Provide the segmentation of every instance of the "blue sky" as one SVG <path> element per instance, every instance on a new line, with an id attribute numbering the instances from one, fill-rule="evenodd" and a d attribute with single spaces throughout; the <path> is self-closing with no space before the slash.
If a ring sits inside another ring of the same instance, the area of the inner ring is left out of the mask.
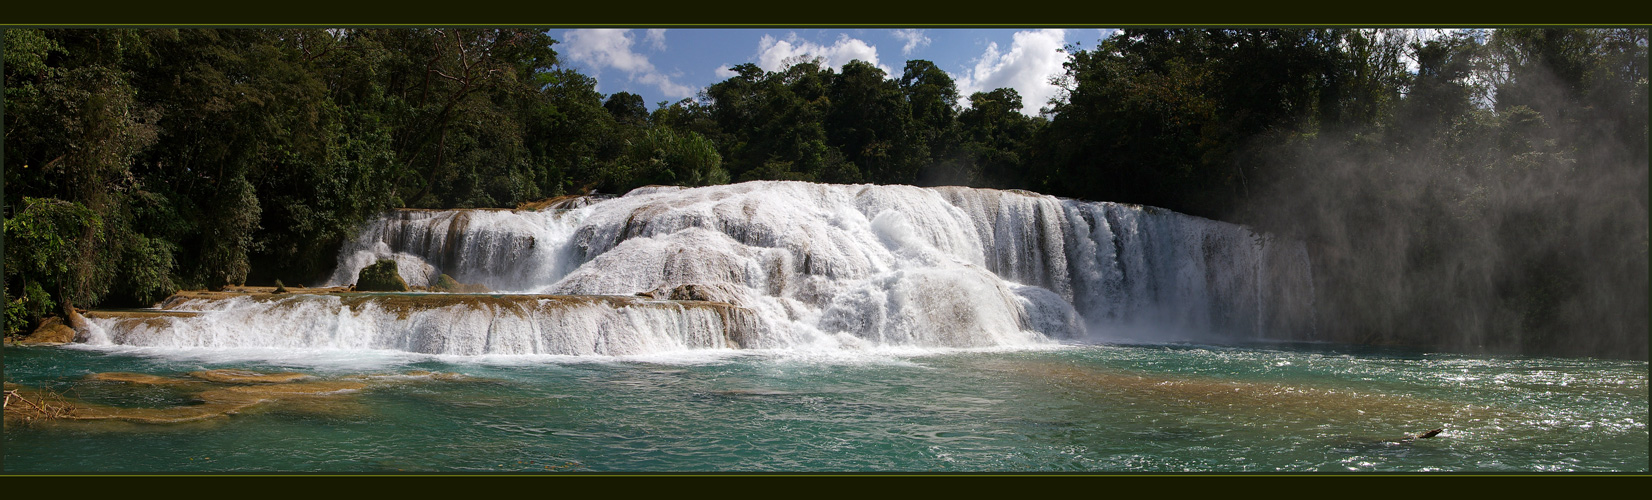
<path id="1" fill-rule="evenodd" d="M 898 78 L 907 59 L 928 59 L 953 76 L 963 99 L 972 93 L 1004 87 L 1015 88 L 1024 98 L 1023 112 L 1033 116 L 1058 89 L 1047 81 L 1060 73 L 1067 55 L 1058 50 L 1073 42 L 1088 49 L 1113 30 L 1085 29 L 1020 30 L 1004 29 L 623 29 L 619 30 L 552 30 L 551 36 L 561 42 L 554 46 L 562 63 L 598 79 L 598 91 L 606 95 L 624 91 L 641 95 L 652 110 L 662 101 L 674 102 L 697 94 L 701 90 L 732 75 L 728 68 L 750 62 L 773 72 L 800 58 L 822 58 L 835 69 L 856 58 L 876 65 Z"/>

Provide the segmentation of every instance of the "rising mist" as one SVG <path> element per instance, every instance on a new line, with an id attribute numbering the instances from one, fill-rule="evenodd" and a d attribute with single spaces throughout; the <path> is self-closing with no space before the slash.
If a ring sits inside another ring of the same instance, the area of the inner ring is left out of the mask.
<path id="1" fill-rule="evenodd" d="M 1280 172 L 1264 195 L 1249 199 L 1237 216 L 1265 228 L 1304 239 L 1311 250 L 1319 299 L 1320 333 L 1335 341 L 1406 345 L 1477 352 L 1573 355 L 1647 359 L 1648 260 L 1647 30 L 1503 30 L 1486 37 L 1460 35 L 1410 46 L 1420 66 L 1390 120 L 1371 126 L 1327 130 L 1289 146 L 1268 166 Z"/>

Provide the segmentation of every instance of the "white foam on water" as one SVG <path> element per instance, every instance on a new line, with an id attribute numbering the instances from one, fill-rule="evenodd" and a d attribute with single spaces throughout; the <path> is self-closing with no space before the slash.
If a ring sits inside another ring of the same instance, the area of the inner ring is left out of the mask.
<path id="1" fill-rule="evenodd" d="M 620 365 L 637 363 L 682 366 L 691 366 L 720 364 L 731 360 L 745 358 L 755 355 L 754 351 L 730 349 L 697 349 L 693 350 L 665 351 L 656 353 L 618 356 L 595 355 L 495 354 L 472 356 L 462 356 L 440 355 L 434 357 L 442 361 L 454 364 L 479 364 L 493 366 L 537 366 L 547 364 L 611 364 Z"/>
<path id="2" fill-rule="evenodd" d="M 70 348 L 113 354 L 157 359 L 182 363 L 197 363 L 199 368 L 254 363 L 331 372 L 355 373 L 374 370 L 385 370 L 435 359 L 428 355 L 392 350 L 327 349 L 319 348 L 270 348 L 248 347 L 223 348 L 169 347 L 151 347 L 120 345 L 99 345 L 77 344 Z"/>

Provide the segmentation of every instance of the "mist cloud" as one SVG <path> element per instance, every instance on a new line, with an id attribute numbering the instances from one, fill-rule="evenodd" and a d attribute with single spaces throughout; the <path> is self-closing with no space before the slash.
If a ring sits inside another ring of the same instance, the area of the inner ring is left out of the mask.
<path id="1" fill-rule="evenodd" d="M 1392 124 L 1354 141 L 1346 137 L 1309 142 L 1267 159 L 1284 166 L 1278 183 L 1243 206 L 1261 226 L 1306 240 L 1312 254 L 1326 339 L 1334 341 L 1440 347 L 1476 351 L 1646 358 L 1647 327 L 1647 170 L 1645 82 L 1629 70 L 1601 75 L 1584 94 L 1539 62 L 1531 62 L 1506 91 L 1518 91 L 1505 103 L 1476 102 L 1481 108 L 1462 115 L 1443 115 L 1424 103 L 1400 107 Z M 1379 35 L 1425 40 L 1450 35 L 1442 30 L 1397 30 Z M 1475 84 L 1475 74 L 1462 79 Z"/>

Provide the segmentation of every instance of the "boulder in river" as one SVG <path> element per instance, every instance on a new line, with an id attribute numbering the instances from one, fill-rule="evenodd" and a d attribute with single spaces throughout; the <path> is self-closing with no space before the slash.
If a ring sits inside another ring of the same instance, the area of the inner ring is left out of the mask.
<path id="1" fill-rule="evenodd" d="M 76 331 L 64 323 L 62 319 L 57 317 L 49 317 L 44 319 L 31 335 L 18 342 L 24 344 L 60 344 L 73 342 L 76 337 Z"/>
<path id="2" fill-rule="evenodd" d="M 358 275 L 356 286 L 357 291 L 380 291 L 403 292 L 409 291 L 408 283 L 400 276 L 396 261 L 389 259 L 380 259 L 375 263 L 362 269 Z"/>

